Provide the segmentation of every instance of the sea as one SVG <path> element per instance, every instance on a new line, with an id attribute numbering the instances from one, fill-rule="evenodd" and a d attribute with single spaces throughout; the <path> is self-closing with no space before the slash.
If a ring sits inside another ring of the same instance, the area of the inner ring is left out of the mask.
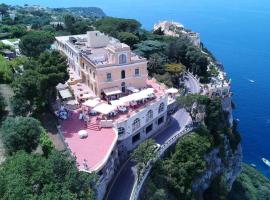
<path id="1" fill-rule="evenodd" d="M 239 129 L 242 136 L 243 158 L 246 163 L 256 165 L 258 170 L 270 178 L 270 168 L 261 161 L 263 157 L 270 160 L 270 0 L 166 0 L 59 0 L 1 0 L 0 3 L 24 5 L 24 4 L 39 5 L 50 7 L 68 7 L 75 6 L 79 7 L 94 6 L 102 8 L 107 15 L 116 17 L 133 18 L 139 20 L 144 28 L 150 30 L 156 22 L 163 20 L 173 20 L 181 23 L 187 28 L 200 33 L 201 38 L 204 44 L 215 56 L 218 60 L 224 64 L 225 70 L 232 81 L 233 100 L 236 106 L 234 113 L 234 117 L 239 121 Z"/>

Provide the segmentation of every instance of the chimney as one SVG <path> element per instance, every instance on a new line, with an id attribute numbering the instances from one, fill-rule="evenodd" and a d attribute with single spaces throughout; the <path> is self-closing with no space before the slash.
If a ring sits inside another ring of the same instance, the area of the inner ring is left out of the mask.
<path id="1" fill-rule="evenodd" d="M 99 48 L 107 46 L 109 42 L 109 37 L 102 33 L 98 31 L 88 31 L 87 34 L 87 46 L 93 48 Z"/>

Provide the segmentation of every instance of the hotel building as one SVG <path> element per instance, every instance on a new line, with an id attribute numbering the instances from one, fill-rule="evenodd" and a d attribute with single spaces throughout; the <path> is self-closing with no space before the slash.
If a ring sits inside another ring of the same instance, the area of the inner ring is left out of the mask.
<path id="1" fill-rule="evenodd" d="M 82 139 L 78 137 L 77 131 L 81 129 L 85 129 L 84 123 L 77 119 L 76 110 L 73 119 L 64 120 L 61 126 L 61 130 L 63 138 L 68 148 L 74 156 L 76 156 L 79 170 L 90 172 L 96 171 L 100 176 L 100 182 L 98 190 L 98 198 L 101 199 L 105 192 L 108 183 L 116 170 L 120 159 L 139 144 L 156 133 L 166 124 L 168 109 L 175 101 L 167 91 L 166 87 L 153 79 L 149 79 L 147 69 L 147 60 L 133 53 L 128 45 L 121 43 L 116 39 L 108 36 L 97 31 L 91 31 L 83 35 L 64 36 L 56 37 L 56 46 L 68 59 L 70 78 L 67 83 L 67 86 L 71 92 L 75 100 L 83 105 L 87 104 L 92 110 L 97 111 L 97 115 L 91 116 L 87 123 L 86 129 L 89 137 Z M 119 104 L 125 104 L 126 109 L 122 112 L 115 109 Z M 100 113 L 110 117 L 113 111 L 113 117 L 100 118 Z"/>

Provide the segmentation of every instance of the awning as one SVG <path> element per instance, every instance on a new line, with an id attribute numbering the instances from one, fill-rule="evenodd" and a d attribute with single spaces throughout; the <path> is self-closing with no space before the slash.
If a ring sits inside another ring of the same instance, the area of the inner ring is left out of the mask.
<path id="1" fill-rule="evenodd" d="M 82 104 L 85 106 L 93 108 L 94 107 L 96 106 L 101 102 L 97 100 L 92 100 L 90 99 L 86 101 Z"/>
<path id="2" fill-rule="evenodd" d="M 87 94 L 82 94 L 84 95 L 80 96 L 80 99 L 88 99 L 96 97 L 94 95 L 90 93 L 85 93 Z"/>
<path id="3" fill-rule="evenodd" d="M 93 110 L 99 113 L 106 115 L 116 110 L 117 109 L 113 106 L 105 103 L 102 103 L 93 108 Z"/>
<path id="4" fill-rule="evenodd" d="M 147 89 L 140 91 L 136 93 L 131 94 L 127 96 L 120 98 L 121 101 L 125 103 L 133 101 L 137 101 L 151 97 L 151 95 L 155 94 L 154 93 L 154 89 L 152 88 L 147 88 Z"/>
<path id="5" fill-rule="evenodd" d="M 65 90 L 60 90 L 59 92 L 61 97 L 64 99 L 71 98 L 72 96 L 71 91 L 70 93 L 69 89 L 63 89 Z"/>
<path id="6" fill-rule="evenodd" d="M 117 87 L 113 87 L 111 88 L 103 89 L 103 93 L 104 92 L 106 96 L 117 95 L 115 94 L 120 94 L 123 92 Z"/>
<path id="7" fill-rule="evenodd" d="M 125 101 L 124 103 L 123 101 L 119 99 L 120 100 L 115 100 L 110 102 L 112 106 L 118 107 L 119 106 L 124 106 L 125 105 Z"/>
<path id="8" fill-rule="evenodd" d="M 78 105 L 79 103 L 75 100 L 70 100 L 66 102 L 66 105 Z"/>
<path id="9" fill-rule="evenodd" d="M 132 91 L 130 92 L 136 93 L 140 91 L 136 88 L 131 86 L 130 86 L 126 88 L 128 89 L 126 90 Z"/>
<path id="10" fill-rule="evenodd" d="M 170 88 L 166 90 L 167 93 L 174 94 L 178 93 L 178 90 L 175 88 Z"/>
<path id="11" fill-rule="evenodd" d="M 59 83 L 56 87 L 56 88 L 58 91 L 63 90 L 68 88 L 69 87 L 65 84 Z"/>

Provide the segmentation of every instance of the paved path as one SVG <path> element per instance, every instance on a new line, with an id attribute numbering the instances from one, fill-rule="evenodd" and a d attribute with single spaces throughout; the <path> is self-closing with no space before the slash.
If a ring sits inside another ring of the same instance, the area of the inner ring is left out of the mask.
<path id="1" fill-rule="evenodd" d="M 132 171 L 132 167 L 136 164 L 130 160 L 127 160 L 119 170 L 118 174 L 116 176 L 113 181 L 110 185 L 108 189 L 108 191 L 105 197 L 105 200 L 129 200 L 135 180 L 135 179 L 134 175 Z M 158 143 L 162 145 L 163 144 L 171 137 L 179 131 L 184 129 L 185 125 L 189 124 L 191 121 L 189 114 L 184 110 L 180 109 L 172 116 L 172 120 L 167 128 L 161 132 L 153 138 Z M 197 93 L 201 90 L 199 84 L 195 78 L 189 75 L 189 79 L 185 81 L 186 86 L 187 86 L 191 93 Z"/>
<path id="2" fill-rule="evenodd" d="M 0 92 L 4 98 L 7 104 L 6 110 L 8 111 L 8 115 L 10 116 L 13 115 L 11 108 L 10 101 L 10 100 L 14 94 L 13 93 L 12 89 L 11 89 L 10 85 L 6 84 L 0 84 Z"/>
<path id="3" fill-rule="evenodd" d="M 12 116 L 13 114 L 11 110 L 10 104 L 10 100 L 13 95 L 13 92 L 10 86 L 6 84 L 0 84 L 0 92 L 3 97 L 4 97 L 5 101 L 7 104 L 6 111 L 7 111 L 9 116 Z M 0 139 L 0 165 L 5 159 L 5 150 L 2 142 Z"/>

